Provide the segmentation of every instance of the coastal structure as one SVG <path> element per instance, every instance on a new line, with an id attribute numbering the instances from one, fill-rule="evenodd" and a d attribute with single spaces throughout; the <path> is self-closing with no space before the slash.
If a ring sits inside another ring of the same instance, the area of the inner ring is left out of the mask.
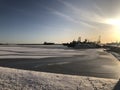
<path id="1" fill-rule="evenodd" d="M 68 43 L 64 43 L 62 44 L 68 47 L 76 48 L 80 49 L 91 48 L 101 48 L 100 42 L 101 44 L 100 37 L 101 39 L 100 35 L 99 38 L 97 42 L 92 42 L 87 39 L 86 39 L 83 41 L 81 41 L 81 36 L 80 38 L 79 36 L 77 41 L 73 40 L 72 42 Z"/>

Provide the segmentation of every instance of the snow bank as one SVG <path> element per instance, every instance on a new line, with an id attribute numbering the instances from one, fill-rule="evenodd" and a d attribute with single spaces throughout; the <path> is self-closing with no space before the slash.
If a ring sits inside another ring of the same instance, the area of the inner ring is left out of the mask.
<path id="1" fill-rule="evenodd" d="M 116 88 L 115 86 L 118 82 L 118 80 L 109 79 L 97 78 L 92 77 L 76 76 L 68 75 L 58 74 L 48 73 L 40 72 L 30 71 L 14 69 L 0 67 L 0 90 L 114 90 L 120 90 L 120 89 L 118 86 L 117 89 Z"/>

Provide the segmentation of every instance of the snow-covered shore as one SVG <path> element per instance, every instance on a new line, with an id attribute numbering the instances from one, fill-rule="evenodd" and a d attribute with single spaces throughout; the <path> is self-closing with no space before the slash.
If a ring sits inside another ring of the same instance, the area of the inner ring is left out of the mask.
<path id="1" fill-rule="evenodd" d="M 119 82 L 118 80 L 110 79 L 99 78 L 91 77 L 78 76 L 70 75 L 58 74 L 48 73 L 40 72 L 30 71 L 22 70 L 7 68 L 0 67 L 0 90 L 120 90 Z"/>

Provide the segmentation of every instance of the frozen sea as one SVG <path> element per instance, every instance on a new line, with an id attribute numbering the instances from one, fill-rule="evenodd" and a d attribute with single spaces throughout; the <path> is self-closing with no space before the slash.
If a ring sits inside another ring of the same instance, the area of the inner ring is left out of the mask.
<path id="1" fill-rule="evenodd" d="M 65 74 L 76 75 L 89 76 L 93 76 L 103 78 L 109 78 L 116 79 L 120 78 L 120 71 L 119 73 L 120 67 L 120 61 L 115 58 L 112 54 L 107 52 L 103 49 L 74 49 L 68 48 L 64 46 L 60 45 L 28 45 L 16 46 L 18 45 L 2 46 L 1 44 L 0 49 L 0 66 L 5 67 L 15 68 L 28 70 L 39 71 L 48 72 Z"/>

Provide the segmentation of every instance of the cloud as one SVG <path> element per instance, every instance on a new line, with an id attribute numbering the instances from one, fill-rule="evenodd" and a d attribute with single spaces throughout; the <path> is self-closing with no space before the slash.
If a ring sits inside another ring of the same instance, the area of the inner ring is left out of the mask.
<path id="1" fill-rule="evenodd" d="M 55 14 L 68 20 L 75 23 L 80 23 L 78 21 L 67 15 L 58 11 L 54 10 L 53 11 L 54 15 Z"/>
<path id="2" fill-rule="evenodd" d="M 94 27 L 85 21 L 81 19 L 81 20 L 73 17 L 73 16 L 63 13 L 55 9 L 49 7 L 45 7 L 46 9 L 51 11 L 52 13 L 65 19 L 71 22 L 76 24 L 81 25 L 81 24 L 89 27 Z"/>
<path id="3" fill-rule="evenodd" d="M 103 24 L 104 23 L 105 15 L 99 6 L 94 2 L 93 4 L 93 1 L 90 8 L 82 7 L 78 7 L 74 5 L 69 2 L 63 0 L 59 0 L 57 1 L 65 5 L 66 6 L 68 11 L 73 11 L 71 12 L 72 16 L 72 19 L 73 17 L 76 21 L 77 19 L 77 23 L 78 21 L 81 25 L 81 21 L 84 25 L 94 27 L 96 27 L 92 24 L 96 23 L 97 24 Z"/>

